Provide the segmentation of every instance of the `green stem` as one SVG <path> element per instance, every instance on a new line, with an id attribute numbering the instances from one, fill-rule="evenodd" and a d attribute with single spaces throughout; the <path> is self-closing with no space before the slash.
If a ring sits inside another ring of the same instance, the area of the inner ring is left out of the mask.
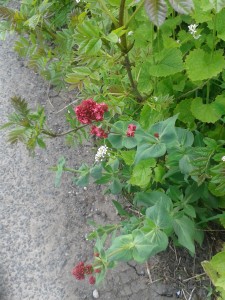
<path id="1" fill-rule="evenodd" d="M 136 9 L 129 19 L 125 25 L 125 28 L 127 28 L 131 21 L 139 11 L 142 7 L 145 1 L 146 0 L 141 0 L 139 4 L 136 8 Z"/>
<path id="2" fill-rule="evenodd" d="M 143 101 L 143 98 L 137 88 L 137 84 L 134 81 L 131 68 L 131 65 L 128 53 L 130 50 L 127 45 L 127 39 L 126 34 L 125 34 L 121 36 L 121 50 L 124 55 L 124 64 L 127 71 L 128 77 L 134 94 L 138 101 L 139 102 Z M 125 6 L 126 0 L 121 0 L 119 11 L 119 27 L 125 26 L 124 25 L 124 16 Z"/>
<path id="3" fill-rule="evenodd" d="M 207 91 L 206 100 L 206 104 L 209 104 L 210 88 L 210 81 L 208 81 L 207 84 Z"/>
<path id="4" fill-rule="evenodd" d="M 74 133 L 79 130 L 82 129 L 82 128 L 87 126 L 89 124 L 86 124 L 78 127 L 65 132 L 59 133 L 52 132 L 44 129 L 40 132 L 51 137 L 59 137 L 72 133 Z"/>
<path id="5" fill-rule="evenodd" d="M 117 20 L 109 10 L 107 6 L 106 5 L 104 0 L 98 0 L 98 1 L 100 4 L 103 10 L 110 18 L 116 28 L 118 27 L 118 22 Z"/>

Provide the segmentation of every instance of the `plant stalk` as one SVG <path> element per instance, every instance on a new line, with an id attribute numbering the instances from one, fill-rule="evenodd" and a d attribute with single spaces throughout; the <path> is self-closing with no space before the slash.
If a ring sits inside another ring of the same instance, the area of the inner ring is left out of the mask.
<path id="1" fill-rule="evenodd" d="M 131 65 L 128 53 L 130 50 L 127 45 L 127 39 L 126 34 L 125 34 L 121 36 L 121 50 L 124 56 L 125 61 L 124 62 L 125 67 L 127 71 L 128 76 L 133 92 L 136 97 L 139 103 L 143 101 L 143 98 L 137 88 L 137 84 L 135 82 L 133 78 L 131 67 Z M 125 26 L 124 21 L 124 16 L 125 6 L 126 0 L 121 0 L 119 11 L 119 27 L 121 27 Z"/>
<path id="2" fill-rule="evenodd" d="M 44 129 L 40 132 L 51 137 L 59 137 L 64 136 L 71 133 L 74 133 L 79 130 L 82 129 L 82 128 L 87 126 L 89 124 L 85 124 L 83 125 L 78 127 L 67 131 L 66 132 L 58 133 L 52 132 Z"/>

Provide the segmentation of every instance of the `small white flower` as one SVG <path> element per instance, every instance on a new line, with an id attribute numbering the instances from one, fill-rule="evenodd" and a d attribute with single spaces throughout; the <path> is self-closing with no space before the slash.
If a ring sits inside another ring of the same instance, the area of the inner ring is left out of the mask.
<path id="1" fill-rule="evenodd" d="M 199 39 L 201 35 L 197 35 L 197 30 L 198 24 L 192 24 L 188 26 L 189 32 L 194 38 L 195 39 Z"/>
<path id="2" fill-rule="evenodd" d="M 128 37 L 129 36 L 133 35 L 133 31 L 129 31 L 128 33 Z"/>
<path id="3" fill-rule="evenodd" d="M 77 3 L 81 2 L 79 1 L 81 0 L 76 0 Z"/>
<path id="4" fill-rule="evenodd" d="M 176 40 L 176 41 L 179 45 L 180 41 L 180 40 Z"/>
<path id="5" fill-rule="evenodd" d="M 106 152 L 108 151 L 108 147 L 106 146 L 101 146 L 97 151 L 96 155 L 95 156 L 95 162 L 103 161 L 104 158 L 108 155 L 110 155 Z"/>
<path id="6" fill-rule="evenodd" d="M 224 155 L 221 159 L 224 163 L 225 161 L 225 157 Z"/>

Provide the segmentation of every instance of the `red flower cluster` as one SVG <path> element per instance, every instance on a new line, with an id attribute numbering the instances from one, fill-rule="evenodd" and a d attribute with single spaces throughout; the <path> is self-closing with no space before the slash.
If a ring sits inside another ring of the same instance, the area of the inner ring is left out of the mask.
<path id="1" fill-rule="evenodd" d="M 85 100 L 79 105 L 74 109 L 77 117 L 78 121 L 83 124 L 91 124 L 93 120 L 94 121 L 102 121 L 104 117 L 104 111 L 105 113 L 108 109 L 108 106 L 104 103 L 99 103 L 101 104 L 96 103 L 92 98 Z"/>
<path id="2" fill-rule="evenodd" d="M 132 124 L 129 124 L 128 127 L 126 134 L 128 137 L 134 137 L 134 136 L 136 129 L 136 125 Z"/>
<path id="3" fill-rule="evenodd" d="M 85 267 L 84 262 L 81 262 L 77 265 L 76 265 L 72 271 L 72 275 L 78 280 L 82 280 L 85 279 Z"/>
<path id="4" fill-rule="evenodd" d="M 154 133 L 154 137 L 157 138 L 159 138 L 159 133 Z"/>
<path id="5" fill-rule="evenodd" d="M 91 129 L 90 133 L 93 135 L 95 135 L 100 138 L 107 138 L 108 136 L 108 135 L 103 129 L 98 127 L 94 125 L 91 127 Z"/>
<path id="6" fill-rule="evenodd" d="M 72 271 L 72 275 L 78 280 L 83 280 L 85 279 L 85 275 L 90 275 L 92 274 L 94 270 L 92 265 L 87 265 L 85 266 L 84 262 L 81 262 L 76 265 Z M 89 279 L 89 283 L 91 284 L 95 284 L 95 278 L 94 276 L 90 276 Z"/>

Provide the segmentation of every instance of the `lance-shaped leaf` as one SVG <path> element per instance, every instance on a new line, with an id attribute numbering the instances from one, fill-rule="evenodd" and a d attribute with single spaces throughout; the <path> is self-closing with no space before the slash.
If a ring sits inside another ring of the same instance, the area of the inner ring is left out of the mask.
<path id="1" fill-rule="evenodd" d="M 167 10 L 167 5 L 165 1 L 163 0 L 146 0 L 145 3 L 145 5 L 146 11 L 150 19 L 153 23 L 159 27 L 159 26 L 163 24 L 166 18 Z"/>
<path id="2" fill-rule="evenodd" d="M 174 8 L 173 9 L 179 13 L 183 14 L 187 14 L 191 13 L 192 9 L 194 8 L 193 1 L 191 0 L 169 0 L 170 5 Z"/>

